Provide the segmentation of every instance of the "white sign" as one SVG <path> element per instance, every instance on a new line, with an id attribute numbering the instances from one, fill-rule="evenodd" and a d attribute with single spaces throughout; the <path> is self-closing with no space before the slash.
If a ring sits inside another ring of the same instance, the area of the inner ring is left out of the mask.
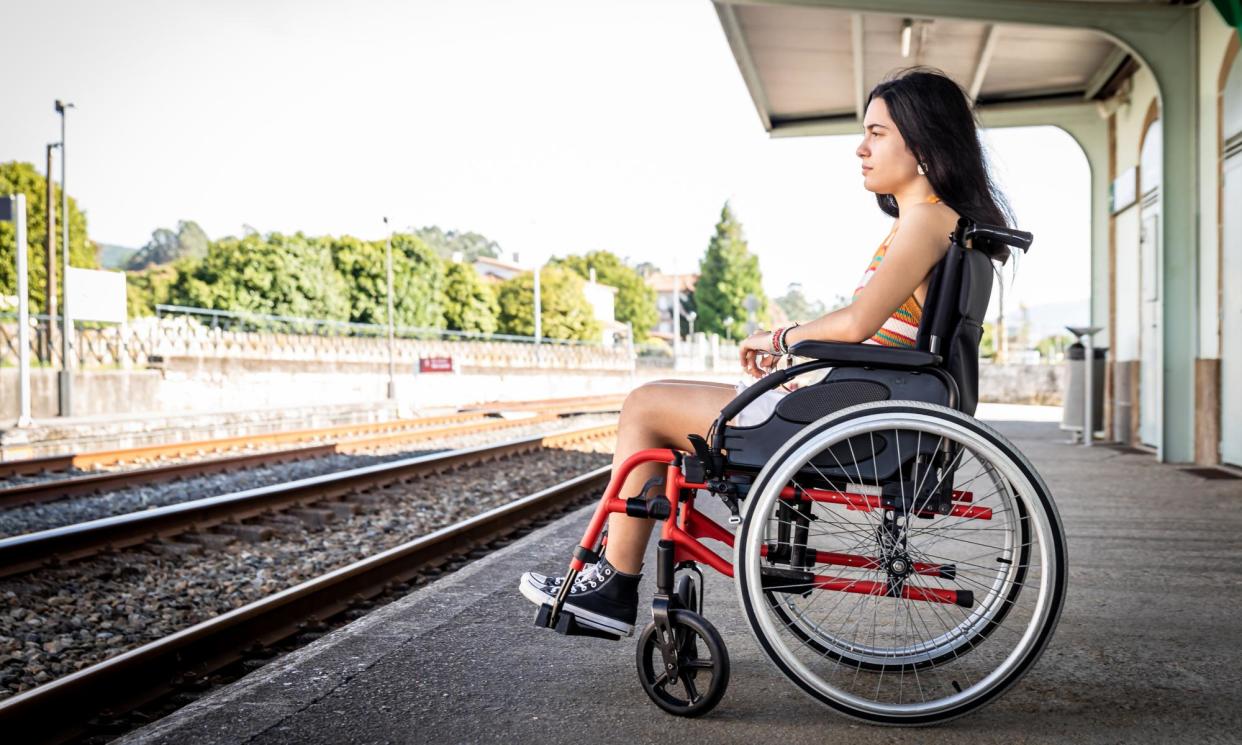
<path id="1" fill-rule="evenodd" d="M 68 288 L 70 295 L 69 310 L 75 320 L 127 323 L 126 281 L 124 272 L 103 271 L 69 267 Z"/>
<path id="2" fill-rule="evenodd" d="M 1115 214 L 1133 204 L 1137 197 L 1137 168 L 1131 167 L 1117 177 L 1111 185 L 1111 212 Z"/>

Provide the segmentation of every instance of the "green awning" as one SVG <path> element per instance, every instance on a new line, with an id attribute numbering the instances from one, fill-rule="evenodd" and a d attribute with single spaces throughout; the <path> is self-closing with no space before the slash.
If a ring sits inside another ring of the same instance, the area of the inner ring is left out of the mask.
<path id="1" fill-rule="evenodd" d="M 1242 35 L 1242 0 L 1213 0 L 1213 4 L 1228 24 L 1236 29 L 1241 37 Z"/>

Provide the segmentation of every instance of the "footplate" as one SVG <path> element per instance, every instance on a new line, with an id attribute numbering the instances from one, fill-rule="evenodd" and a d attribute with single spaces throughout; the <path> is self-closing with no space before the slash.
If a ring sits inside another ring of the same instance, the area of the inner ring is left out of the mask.
<path id="1" fill-rule="evenodd" d="M 584 636 L 616 640 L 620 640 L 620 635 L 611 633 L 578 623 L 574 614 L 570 611 L 562 609 L 556 618 L 555 625 L 550 625 L 553 609 L 551 603 L 543 603 L 537 613 L 535 624 L 542 628 L 551 628 L 558 633 L 568 636 Z"/>

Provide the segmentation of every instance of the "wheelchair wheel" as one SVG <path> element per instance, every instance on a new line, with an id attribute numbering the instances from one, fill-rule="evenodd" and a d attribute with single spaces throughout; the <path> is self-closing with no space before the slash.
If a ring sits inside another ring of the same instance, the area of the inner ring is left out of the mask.
<path id="1" fill-rule="evenodd" d="M 945 721 L 980 707 L 1014 684 L 1036 662 L 1055 628 L 1064 600 L 1067 571 L 1063 529 L 1048 489 L 1025 457 L 993 428 L 950 408 L 914 401 L 893 401 L 848 407 L 809 425 L 774 454 L 750 490 L 735 555 L 736 586 L 747 621 L 761 648 L 782 672 L 812 697 L 845 714 L 874 723 L 912 725 Z M 929 512 L 910 500 L 889 510 L 881 507 L 879 494 L 925 494 L 927 483 L 938 493 L 953 495 L 949 514 Z M 870 455 L 887 450 L 901 467 L 884 476 Z M 942 463 L 923 456 L 946 453 Z"/>
<path id="2" fill-rule="evenodd" d="M 660 646 L 659 631 L 654 621 L 645 628 L 639 638 L 637 649 L 637 664 L 640 681 L 645 691 L 655 704 L 665 711 L 678 716 L 695 717 L 705 714 L 719 703 L 727 688 L 730 670 L 727 650 L 717 630 L 699 614 L 686 610 L 670 610 L 669 615 L 677 653 L 676 670 L 668 672 Z"/>
<path id="3" fill-rule="evenodd" d="M 765 591 L 765 596 L 773 612 L 787 629 L 804 643 L 826 657 L 848 665 L 871 671 L 894 670 L 894 660 L 872 661 L 862 654 L 854 652 L 852 646 L 842 642 L 832 628 L 825 628 L 818 623 L 813 613 L 805 612 L 795 596 L 785 592 Z M 991 619 L 989 623 L 970 626 L 960 645 L 972 650 L 994 629 L 1000 627 L 1010 608 L 1014 607 L 1024 586 L 1030 551 L 1029 523 L 1024 502 L 1013 500 L 1017 513 L 1017 522 L 1019 533 L 1017 545 L 1018 555 L 1004 593 L 990 593 L 984 597 L 995 607 L 983 616 Z M 921 658 L 911 661 L 897 662 L 896 667 L 919 668 L 933 666 L 950 658 L 955 653 L 951 650 L 942 653 L 940 657 Z M 995 489 L 1008 489 L 1011 493 L 1014 487 L 998 475 L 994 468 L 981 464 Z"/>

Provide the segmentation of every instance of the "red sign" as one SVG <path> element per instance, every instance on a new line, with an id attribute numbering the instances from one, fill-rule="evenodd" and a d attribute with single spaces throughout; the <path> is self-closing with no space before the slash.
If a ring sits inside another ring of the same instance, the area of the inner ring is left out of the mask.
<path id="1" fill-rule="evenodd" d="M 453 362 L 451 356 L 442 356 L 440 357 L 420 357 L 419 364 L 419 373 L 440 372 L 453 372 Z"/>

